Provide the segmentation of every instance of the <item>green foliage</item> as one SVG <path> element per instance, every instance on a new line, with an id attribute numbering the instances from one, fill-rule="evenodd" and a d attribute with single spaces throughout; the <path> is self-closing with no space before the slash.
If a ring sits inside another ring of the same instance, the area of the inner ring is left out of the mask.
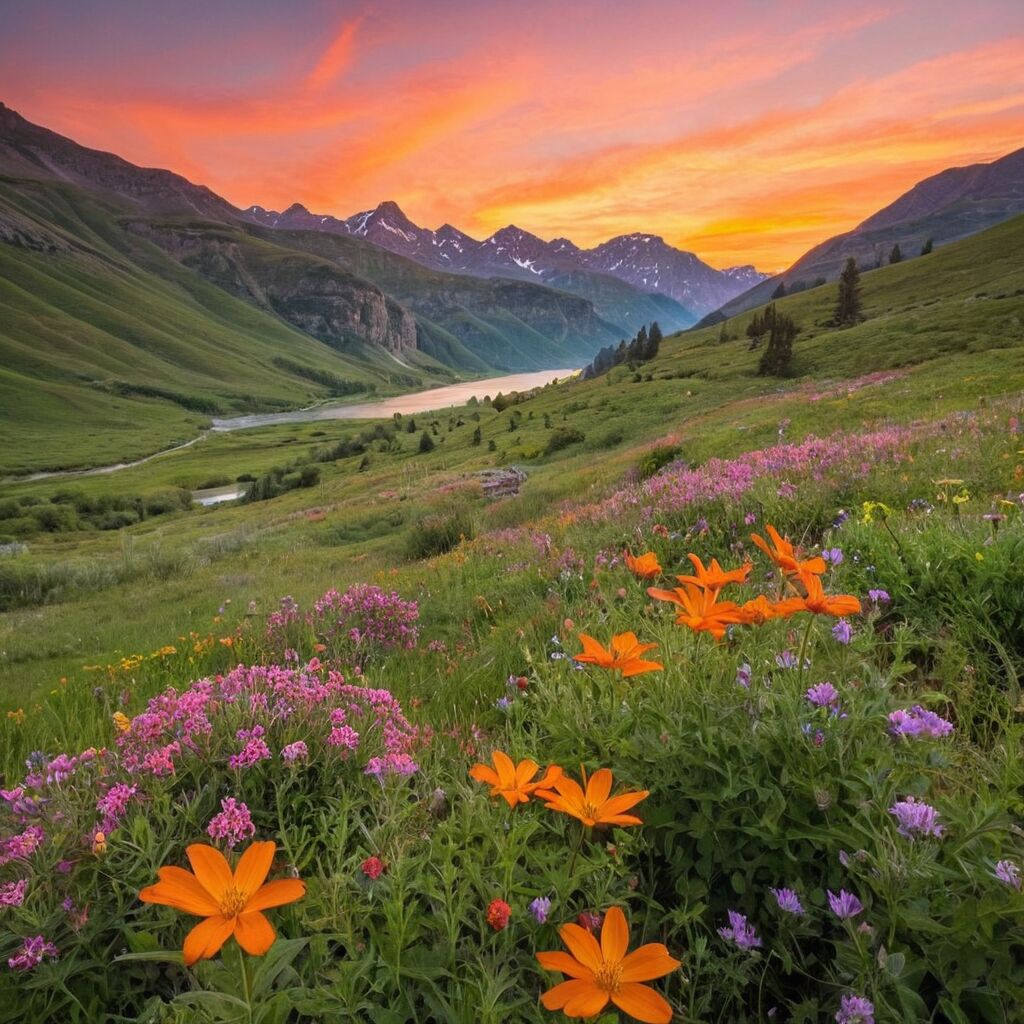
<path id="1" fill-rule="evenodd" d="M 467 510 L 457 509 L 447 513 L 425 517 L 415 524 L 408 536 L 406 547 L 406 557 L 411 560 L 420 560 L 434 557 L 452 550 L 464 540 L 475 537 L 475 522 Z"/>
<path id="2" fill-rule="evenodd" d="M 556 428 L 548 437 L 544 446 L 544 454 L 550 456 L 572 445 L 582 443 L 585 439 L 585 433 L 575 428 Z"/>
<path id="3" fill-rule="evenodd" d="M 763 318 L 763 322 L 768 333 L 768 343 L 759 363 L 758 371 L 761 375 L 784 376 L 788 375 L 792 359 L 793 343 L 799 331 L 798 325 L 787 315 L 777 311 L 774 303 L 766 308 Z"/>
<path id="4" fill-rule="evenodd" d="M 841 327 L 854 325 L 862 319 L 860 274 L 855 258 L 849 257 L 839 279 L 837 303 L 833 319 L 835 325 Z"/>
<path id="5" fill-rule="evenodd" d="M 641 481 L 653 476 L 665 466 L 677 460 L 680 455 L 680 448 L 676 445 L 659 445 L 645 452 L 637 464 L 637 471 Z"/>
<path id="6" fill-rule="evenodd" d="M 421 435 L 418 446 L 418 450 L 421 454 L 430 452 L 434 450 L 435 444 L 428 430 L 424 430 Z"/>

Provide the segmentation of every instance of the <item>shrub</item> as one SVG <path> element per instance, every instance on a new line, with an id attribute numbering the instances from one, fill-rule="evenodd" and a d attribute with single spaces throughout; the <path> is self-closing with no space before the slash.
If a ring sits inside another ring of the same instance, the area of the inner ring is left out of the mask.
<path id="1" fill-rule="evenodd" d="M 638 462 L 637 469 L 641 479 L 647 479 L 655 475 L 664 467 L 677 460 L 681 449 L 675 445 L 662 445 L 654 448 L 645 453 Z"/>
<path id="2" fill-rule="evenodd" d="M 466 510 L 458 510 L 445 514 L 426 517 L 413 527 L 409 534 L 406 546 L 406 557 L 411 560 L 419 560 L 436 556 L 451 550 L 464 539 L 472 539 L 475 534 L 474 521 Z"/>
<path id="3" fill-rule="evenodd" d="M 575 428 L 558 428 L 551 433 L 546 442 L 544 450 L 546 455 L 551 455 L 574 444 L 582 443 L 585 439 L 585 433 Z"/>

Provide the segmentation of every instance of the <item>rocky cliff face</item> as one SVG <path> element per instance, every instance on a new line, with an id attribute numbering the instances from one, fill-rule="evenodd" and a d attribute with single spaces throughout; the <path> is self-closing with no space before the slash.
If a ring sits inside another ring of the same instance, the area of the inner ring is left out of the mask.
<path id="1" fill-rule="evenodd" d="M 131 231 L 155 243 L 184 265 L 219 287 L 274 314 L 334 348 L 343 348 L 354 343 L 373 345 L 394 353 L 418 347 L 415 318 L 401 305 L 388 297 L 377 287 L 324 260 L 299 252 L 264 250 L 243 232 L 206 225 L 184 225 L 132 222 Z"/>

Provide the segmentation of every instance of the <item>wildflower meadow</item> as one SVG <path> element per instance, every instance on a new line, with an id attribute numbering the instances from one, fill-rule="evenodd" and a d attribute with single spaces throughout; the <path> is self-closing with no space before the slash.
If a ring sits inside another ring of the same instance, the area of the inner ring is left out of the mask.
<path id="1" fill-rule="evenodd" d="M 1004 1024 L 1019 1020 L 1024 990 L 1024 711 L 1018 675 L 1024 666 L 1024 500 L 1016 418 L 1005 410 L 785 443 L 693 468 L 677 460 L 600 498 L 567 500 L 545 521 L 484 531 L 397 581 L 359 582 L 305 602 L 284 594 L 276 607 L 226 610 L 212 633 L 176 634 L 156 653 L 93 668 L 83 684 L 58 688 L 46 705 L 67 724 L 64 749 L 49 748 L 42 709 L 4 719 L 6 773 L 0 812 L 1 1019 L 72 1022 L 534 1021 L 538 1020 L 933 1022 Z"/>

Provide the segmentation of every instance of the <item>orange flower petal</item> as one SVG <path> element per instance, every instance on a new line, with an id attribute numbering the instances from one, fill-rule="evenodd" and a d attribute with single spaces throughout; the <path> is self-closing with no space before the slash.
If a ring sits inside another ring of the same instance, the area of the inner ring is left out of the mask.
<path id="1" fill-rule="evenodd" d="M 144 902 L 169 906 L 187 913 L 205 917 L 221 913 L 219 905 L 212 897 L 193 874 L 181 868 L 171 866 L 160 869 L 158 873 L 160 880 L 157 884 L 142 889 L 138 897 Z"/>
<path id="2" fill-rule="evenodd" d="M 579 979 L 573 979 L 559 984 L 541 995 L 541 1001 L 545 1008 L 551 1010 L 562 1010 L 569 1016 L 592 1016 L 599 1012 L 607 1004 L 608 996 L 600 990 L 590 981 Z M 588 1013 L 576 1012 L 575 1007 L 579 1001 L 589 999 L 593 1000 L 595 993 L 601 997 L 601 1003 L 593 1010 Z M 571 1003 L 574 1007 L 573 1012 L 569 1008 Z"/>
<path id="3" fill-rule="evenodd" d="M 588 783 L 586 793 L 586 802 L 593 805 L 603 805 L 610 794 L 613 781 L 612 772 L 606 768 L 601 768 L 594 772 Z"/>
<path id="4" fill-rule="evenodd" d="M 213 899 L 219 903 L 225 891 L 235 886 L 230 866 L 221 852 L 208 844 L 192 844 L 186 848 L 186 854 L 200 883 Z"/>
<path id="5" fill-rule="evenodd" d="M 508 755 L 501 751 L 496 750 L 492 752 L 492 759 L 502 788 L 506 788 L 514 785 L 516 772 L 514 763 Z"/>
<path id="6" fill-rule="evenodd" d="M 620 907 L 612 907 L 606 912 L 601 933 L 601 948 L 604 959 L 607 963 L 614 964 L 622 960 L 628 948 L 629 940 L 629 929 L 624 915 Z"/>
<path id="7" fill-rule="evenodd" d="M 248 910 L 238 916 L 235 929 L 235 938 L 244 951 L 254 956 L 262 956 L 270 949 L 276 938 L 275 930 L 266 917 L 261 912 Z"/>
<path id="8" fill-rule="evenodd" d="M 234 873 L 234 887 L 250 896 L 254 895 L 264 882 L 269 871 L 276 851 L 276 844 L 272 841 L 252 842 L 240 859 Z"/>
<path id="9" fill-rule="evenodd" d="M 602 965 L 601 951 L 596 939 L 589 931 L 574 923 L 569 923 L 562 926 L 559 930 L 559 934 L 572 955 L 582 964 L 596 973 Z"/>
<path id="10" fill-rule="evenodd" d="M 659 978 L 675 970 L 680 966 L 680 962 L 669 955 L 665 946 L 660 943 L 650 943 L 640 947 L 623 958 L 621 978 L 622 982 L 642 982 Z"/>
<path id="11" fill-rule="evenodd" d="M 631 1016 L 645 1024 L 669 1024 L 673 1015 L 672 1008 L 662 996 L 647 986 L 634 983 L 623 983 L 612 997 L 614 1004 Z"/>
<path id="12" fill-rule="evenodd" d="M 484 764 L 474 764 L 469 771 L 469 775 L 476 780 L 487 784 L 496 788 L 500 785 L 497 773 L 490 767 Z"/>
<path id="13" fill-rule="evenodd" d="M 207 918 L 195 926 L 186 936 L 183 949 L 184 961 L 188 967 L 200 960 L 210 958 L 216 954 L 234 931 L 236 919 L 228 919 L 218 914 Z"/>
<path id="14" fill-rule="evenodd" d="M 595 1016 L 602 1011 L 609 1001 L 609 994 L 592 983 L 584 981 L 571 981 L 564 984 L 581 986 L 570 994 L 562 1010 L 568 1017 L 587 1018 Z"/>
<path id="15" fill-rule="evenodd" d="M 588 980 L 593 980 L 594 974 L 592 970 L 564 952 L 556 951 L 554 952 L 540 952 L 536 954 L 539 962 L 546 970 L 558 971 L 572 978 Z"/>
<path id="16" fill-rule="evenodd" d="M 627 678 L 653 671 L 658 671 L 663 670 L 663 664 L 656 662 L 636 659 L 622 669 L 622 674 L 623 678 Z"/>
<path id="17" fill-rule="evenodd" d="M 296 879 L 280 879 L 265 884 L 251 897 L 246 905 L 246 913 L 264 910 L 270 908 L 285 905 L 296 901 L 304 897 L 306 893 L 306 885 L 303 881 Z"/>
<path id="18" fill-rule="evenodd" d="M 634 806 L 643 800 L 649 795 L 649 791 L 632 791 L 623 793 L 611 798 L 605 802 L 601 809 L 603 817 L 610 815 L 618 815 Z"/>

